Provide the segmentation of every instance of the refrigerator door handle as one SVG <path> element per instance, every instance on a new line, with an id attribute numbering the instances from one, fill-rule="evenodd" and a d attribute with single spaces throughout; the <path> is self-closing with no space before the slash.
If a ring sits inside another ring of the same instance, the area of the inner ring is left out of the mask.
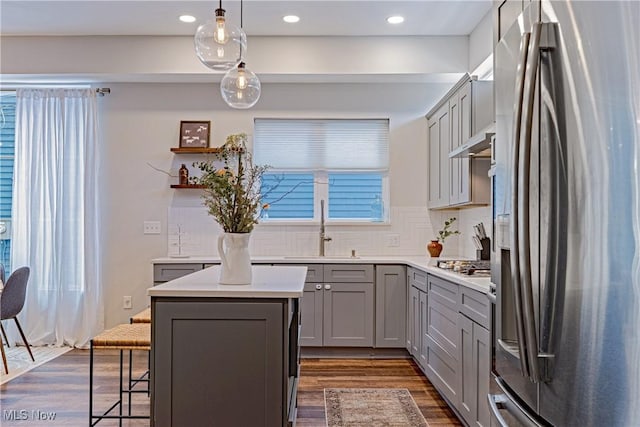
<path id="1" fill-rule="evenodd" d="M 500 427 L 509 427 L 508 424 L 502 415 L 499 410 L 504 408 L 503 404 L 507 403 L 507 399 L 504 394 L 494 395 L 489 394 L 488 399 L 491 412 Z M 498 405 L 502 405 L 499 409 Z"/>
<path id="2" fill-rule="evenodd" d="M 530 249 L 530 186 L 532 131 L 534 110 L 535 93 L 539 63 L 540 42 L 542 23 L 538 22 L 534 24 L 528 50 L 525 80 L 525 89 L 523 101 L 524 109 L 524 128 L 521 133 L 520 154 L 520 167 L 521 179 L 519 183 L 519 218 L 518 225 L 519 243 L 518 254 L 520 270 L 520 281 L 522 297 L 522 304 L 526 342 L 527 362 L 529 366 L 529 378 L 534 382 L 540 382 L 540 372 L 538 364 L 538 346 L 536 322 L 535 318 Z"/>
<path id="3" fill-rule="evenodd" d="M 510 416 L 509 418 L 515 418 L 518 424 L 527 427 L 542 427 L 543 425 L 536 420 L 528 409 L 523 406 L 517 401 L 509 390 L 505 386 L 502 379 L 496 378 L 495 380 L 501 393 L 499 394 L 489 394 L 487 395 L 492 416 L 498 423 L 500 427 L 510 427 L 510 425 L 500 412 L 502 410 L 507 412 Z"/>
<path id="4" fill-rule="evenodd" d="M 562 326 L 562 311 L 564 296 L 564 274 L 567 262 L 568 196 L 568 187 L 566 157 L 566 148 L 567 144 L 562 127 L 566 119 L 563 115 L 562 100 L 563 85 L 558 68 L 560 62 L 554 53 L 557 49 L 557 23 L 544 23 L 541 45 L 542 56 L 541 63 L 541 111 L 547 118 L 546 122 L 548 127 L 547 132 L 549 144 L 549 155 L 547 165 L 551 187 L 547 194 L 547 202 L 549 217 L 547 256 L 540 259 L 545 262 L 546 279 L 546 287 L 541 306 L 545 308 L 540 317 L 540 344 L 538 358 L 540 362 L 542 381 L 550 382 L 553 376 L 554 342 Z"/>
<path id="5" fill-rule="evenodd" d="M 499 411 L 505 410 L 517 420 L 523 427 L 542 427 L 542 425 L 536 422 L 524 414 L 523 409 L 505 394 L 494 395 L 490 394 L 488 396 L 490 410 L 493 418 L 498 423 L 499 427 L 511 427 Z"/>
<path id="6" fill-rule="evenodd" d="M 511 191 L 512 223 L 509 230 L 510 246 L 512 253 L 510 258 L 511 274 L 511 282 L 513 287 L 514 301 L 514 308 L 516 319 L 516 331 L 520 365 L 523 376 L 529 376 L 529 371 L 527 363 L 523 313 L 520 280 L 519 234 L 519 201 L 520 197 L 519 190 L 520 175 L 519 164 L 524 84 L 528 50 L 531 33 L 525 32 L 522 36 L 517 71 L 516 85 L 515 89 L 516 95 L 516 100 L 514 104 L 513 145 L 511 172 Z"/>

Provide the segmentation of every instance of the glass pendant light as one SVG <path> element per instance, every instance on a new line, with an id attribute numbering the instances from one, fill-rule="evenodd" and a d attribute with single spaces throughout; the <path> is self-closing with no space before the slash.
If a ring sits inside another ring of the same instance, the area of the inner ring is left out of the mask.
<path id="1" fill-rule="evenodd" d="M 206 66 L 214 70 L 221 71 L 226 71 L 232 69 L 238 65 L 243 59 L 247 49 L 246 35 L 242 29 L 227 22 L 225 18 L 225 11 L 222 7 L 222 0 L 220 0 L 219 7 L 215 12 L 215 20 L 206 22 L 198 27 L 194 39 L 196 53 L 200 61 Z"/>
<path id="2" fill-rule="evenodd" d="M 261 84 L 256 74 L 247 69 L 244 62 L 240 62 L 237 67 L 228 71 L 223 78 L 220 85 L 221 94 L 224 100 L 230 107 L 238 109 L 248 109 L 255 105 L 259 99 L 261 94 Z M 242 30 L 243 24 L 243 1 L 241 0 L 241 16 L 240 21 Z"/>
<path id="3" fill-rule="evenodd" d="M 260 97 L 261 91 L 261 84 L 258 78 L 255 74 L 246 68 L 244 62 L 241 62 L 238 67 L 228 71 L 223 78 L 220 85 L 221 93 L 224 100 L 230 107 L 238 109 L 246 109 L 250 108 L 256 104 Z"/>

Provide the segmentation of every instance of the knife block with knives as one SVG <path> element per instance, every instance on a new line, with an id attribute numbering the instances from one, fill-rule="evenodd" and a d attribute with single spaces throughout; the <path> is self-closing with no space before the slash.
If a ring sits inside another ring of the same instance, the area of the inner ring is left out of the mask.
<path id="1" fill-rule="evenodd" d="M 483 223 L 478 224 L 473 226 L 475 234 L 472 239 L 477 250 L 476 255 L 477 259 L 482 260 L 490 260 L 490 238 L 487 237 L 485 229 Z"/>

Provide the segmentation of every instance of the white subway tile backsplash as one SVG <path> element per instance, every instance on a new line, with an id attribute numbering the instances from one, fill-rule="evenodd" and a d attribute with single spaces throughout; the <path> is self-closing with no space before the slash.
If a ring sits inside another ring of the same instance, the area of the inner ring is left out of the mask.
<path id="1" fill-rule="evenodd" d="M 426 245 L 435 235 L 431 220 L 431 213 L 424 207 L 392 207 L 390 212 L 392 221 L 391 225 L 326 225 L 327 236 L 332 237 L 332 241 L 326 244 L 326 254 L 332 256 L 350 255 L 355 248 L 357 255 L 426 255 Z M 181 255 L 202 256 L 217 256 L 217 237 L 222 231 L 203 207 L 170 207 L 168 217 L 168 256 L 178 255 L 178 226 L 180 226 Z M 299 225 L 273 225 L 263 226 L 257 225 L 252 234 L 250 250 L 253 255 L 295 255 L 312 256 L 318 254 L 319 226 Z M 398 246 L 389 246 L 389 235 L 398 235 Z M 458 249 L 454 239 L 449 252 L 455 253 Z"/>

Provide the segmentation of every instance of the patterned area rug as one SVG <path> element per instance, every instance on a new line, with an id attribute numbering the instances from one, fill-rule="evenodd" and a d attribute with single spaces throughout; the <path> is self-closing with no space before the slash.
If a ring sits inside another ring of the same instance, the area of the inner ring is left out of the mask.
<path id="1" fill-rule="evenodd" d="M 387 427 L 428 427 L 428 424 L 407 389 L 325 389 L 325 410 L 328 427 Z"/>
<path id="2" fill-rule="evenodd" d="M 65 353 L 71 349 L 71 347 L 31 347 L 35 362 L 31 361 L 26 347 L 22 346 L 13 346 L 9 348 L 4 347 L 6 353 L 9 372 L 7 376 L 4 372 L 4 368 L 0 357 L 0 384 L 3 384 Z"/>

